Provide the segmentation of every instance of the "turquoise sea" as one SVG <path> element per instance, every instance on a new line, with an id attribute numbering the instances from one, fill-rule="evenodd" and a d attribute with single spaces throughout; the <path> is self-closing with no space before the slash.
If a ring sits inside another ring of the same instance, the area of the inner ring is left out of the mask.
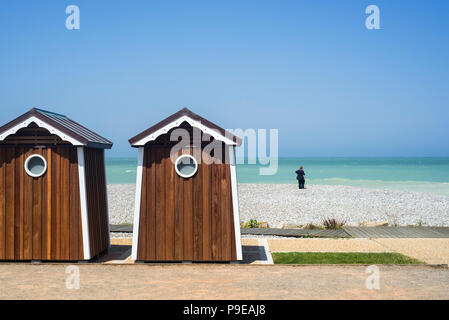
<path id="1" fill-rule="evenodd" d="M 321 157 L 313 158 L 280 158 L 279 161 L 277 174 L 270 176 L 259 176 L 260 165 L 253 165 L 243 164 L 237 166 L 238 181 L 242 183 L 296 183 L 296 176 L 295 171 L 302 164 L 306 173 L 306 183 L 325 185 L 344 185 L 371 188 L 377 188 L 410 191 L 425 192 L 449 196 L 449 158 L 362 158 Z M 133 158 L 108 158 L 107 163 L 107 175 L 108 183 L 115 184 L 134 184 L 136 179 L 136 170 L 137 160 Z"/>

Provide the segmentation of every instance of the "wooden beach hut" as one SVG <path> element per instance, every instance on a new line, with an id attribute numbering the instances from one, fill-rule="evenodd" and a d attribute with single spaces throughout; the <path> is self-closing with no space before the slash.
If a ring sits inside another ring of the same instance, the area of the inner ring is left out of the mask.
<path id="1" fill-rule="evenodd" d="M 241 144 L 241 139 L 185 108 L 128 140 L 132 146 L 138 148 L 138 164 L 133 236 L 132 258 L 136 260 L 153 261 L 236 261 L 242 260 L 235 161 L 235 147 Z"/>
<path id="2" fill-rule="evenodd" d="M 63 115 L 34 108 L 28 112 L 1 127 L 0 132 L 0 260 L 45 260 L 68 261 L 89 260 L 109 248 L 109 232 L 104 155 L 104 149 L 112 148 L 112 143 Z"/>

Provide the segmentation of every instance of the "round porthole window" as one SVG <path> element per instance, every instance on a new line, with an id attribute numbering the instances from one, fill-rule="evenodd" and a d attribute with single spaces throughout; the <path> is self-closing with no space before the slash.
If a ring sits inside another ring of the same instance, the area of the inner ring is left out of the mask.
<path id="1" fill-rule="evenodd" d="M 24 165 L 26 173 L 30 176 L 35 178 L 40 177 L 45 174 L 45 173 L 47 169 L 47 163 L 44 157 L 40 155 L 36 154 L 29 156 L 26 160 Z"/>
<path id="2" fill-rule="evenodd" d="M 182 156 L 178 157 L 175 163 L 175 167 L 176 173 L 180 176 L 184 178 L 189 178 L 196 174 L 198 168 L 198 164 L 196 160 L 193 156 L 189 155 L 180 155 Z"/>

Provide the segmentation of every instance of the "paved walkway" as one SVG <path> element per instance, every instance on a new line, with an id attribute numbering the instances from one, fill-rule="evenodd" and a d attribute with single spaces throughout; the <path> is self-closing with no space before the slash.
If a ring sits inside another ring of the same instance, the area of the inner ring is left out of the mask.
<path id="1" fill-rule="evenodd" d="M 379 266 L 380 290 L 371 290 L 366 287 L 367 278 L 371 275 L 366 266 L 319 265 L 311 266 L 269 265 L 271 252 L 299 251 L 332 252 L 399 252 L 432 264 L 449 263 L 449 239 L 262 239 L 242 239 L 244 260 L 241 265 L 219 264 L 134 264 L 130 257 L 131 251 L 131 238 L 125 239 L 112 239 L 112 247 L 109 253 L 89 264 L 43 263 L 39 264 L 23 263 L 0 263 L 0 299 L 449 299 L 449 269 L 445 267 L 421 266 Z M 66 285 L 68 265 L 78 267 L 80 279 L 80 289 L 67 289 Z"/>
<path id="2" fill-rule="evenodd" d="M 370 274 L 365 266 L 284 266 L 274 265 L 268 266 L 195 264 L 189 265 L 150 265 L 146 264 L 128 265 L 78 264 L 80 289 L 68 289 L 65 284 L 69 276 L 66 272 L 68 264 L 0 264 L 0 299 L 449 299 L 449 269 L 424 266 L 379 266 L 379 290 L 368 290 L 366 283 Z"/>
<path id="3" fill-rule="evenodd" d="M 449 238 L 449 227 L 343 227 L 344 231 L 354 238 Z"/>
<path id="4" fill-rule="evenodd" d="M 272 236 L 295 237 L 339 238 L 421 238 L 449 238 L 449 227 L 413 227 L 344 227 L 338 230 L 323 230 L 317 229 L 313 230 L 295 229 L 260 228 L 242 228 L 241 231 L 242 235 L 257 235 Z M 111 225 L 110 230 L 113 232 L 117 232 L 132 233 L 132 225 Z"/>
<path id="5" fill-rule="evenodd" d="M 306 238 L 278 239 L 274 238 L 268 239 L 242 238 L 243 259 L 242 264 L 272 264 L 271 252 L 397 252 L 424 262 L 428 264 L 445 264 L 449 265 L 449 239 L 419 239 L 415 238 L 409 239 L 330 239 Z M 108 254 L 101 257 L 93 262 L 95 263 L 110 264 L 131 264 L 135 262 L 130 258 L 132 238 L 124 239 L 111 239 L 112 246 Z"/>
<path id="6" fill-rule="evenodd" d="M 449 265 L 449 239 L 372 239 L 376 242 L 394 252 L 398 252 L 425 262 L 429 264 L 444 264 Z"/>
<path id="7" fill-rule="evenodd" d="M 272 236 L 295 237 L 331 238 L 449 238 L 449 227 L 343 227 L 342 229 L 336 230 L 315 230 L 291 229 L 261 228 L 241 229 L 241 233 L 244 235 L 257 235 Z"/>

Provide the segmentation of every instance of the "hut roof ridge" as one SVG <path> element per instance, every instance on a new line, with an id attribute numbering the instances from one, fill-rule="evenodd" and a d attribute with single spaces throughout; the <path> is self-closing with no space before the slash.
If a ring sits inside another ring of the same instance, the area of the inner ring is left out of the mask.
<path id="1" fill-rule="evenodd" d="M 75 145 L 82 145 L 87 147 L 108 149 L 112 147 L 113 143 L 94 132 L 62 114 L 57 113 L 39 108 L 32 108 L 27 112 L 25 113 L 1 127 L 0 128 L 0 142 L 8 136 L 15 133 L 19 129 L 29 125 L 32 121 L 29 119 L 33 117 L 55 129 L 55 132 L 58 132 L 65 136 L 69 137 L 71 141 Z"/>
<path id="2" fill-rule="evenodd" d="M 191 111 L 191 110 L 185 107 L 180 110 L 128 140 L 133 147 L 143 146 L 146 142 L 154 140 L 157 136 L 166 133 L 168 127 L 176 127 L 175 122 L 182 117 L 186 117 L 192 120 L 190 125 L 199 127 L 204 131 L 203 129 L 211 129 L 206 132 L 228 144 L 237 145 L 237 146 L 241 144 L 241 139 L 228 131 L 208 120 Z"/>

